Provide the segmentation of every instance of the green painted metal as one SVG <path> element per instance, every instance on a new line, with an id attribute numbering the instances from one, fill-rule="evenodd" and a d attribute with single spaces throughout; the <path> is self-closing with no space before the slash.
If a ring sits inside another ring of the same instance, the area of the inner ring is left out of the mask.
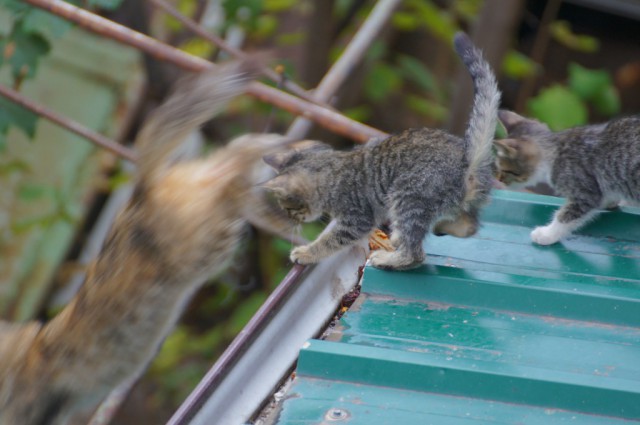
<path id="1" fill-rule="evenodd" d="M 428 237 L 424 245 L 429 257 L 423 267 L 405 272 L 388 272 L 366 267 L 360 297 L 324 340 L 312 340 L 301 350 L 295 380 L 282 406 L 277 424 L 456 424 L 479 423 L 532 424 L 578 423 L 583 424 L 611 424 L 640 422 L 640 230 L 637 208 L 606 212 L 578 234 L 552 247 L 533 246 L 528 235 L 534 226 L 546 223 L 562 201 L 556 198 L 496 190 L 492 202 L 483 213 L 483 227 L 474 238 Z"/>
<path id="2" fill-rule="evenodd" d="M 43 119 L 38 119 L 35 136 L 32 140 L 13 127 L 8 134 L 6 149 L 0 153 L 0 318 L 18 321 L 32 319 L 41 307 L 43 301 L 50 292 L 54 275 L 60 266 L 87 211 L 104 169 L 106 154 L 86 140 Z M 21 87 L 21 94 L 95 131 L 114 137 L 125 129 L 130 111 L 135 106 L 143 78 L 139 53 L 133 49 L 77 29 L 72 29 L 62 37 L 52 41 L 52 51 L 41 62 L 34 80 L 25 80 Z M 10 85 L 9 67 L 5 66 L 0 73 L 0 83 Z M 0 8 L 0 19 L 8 19 L 9 13 Z"/>

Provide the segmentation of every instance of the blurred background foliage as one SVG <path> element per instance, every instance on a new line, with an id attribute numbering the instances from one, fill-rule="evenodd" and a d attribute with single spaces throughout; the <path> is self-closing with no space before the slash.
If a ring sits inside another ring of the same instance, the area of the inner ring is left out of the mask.
<path id="1" fill-rule="evenodd" d="M 555 0 L 543 1 L 519 1 L 511 16 L 503 17 L 508 23 L 497 36 L 506 47 L 493 55 L 492 45 L 484 46 L 488 57 L 498 57 L 493 65 L 500 77 L 504 107 L 535 117 L 557 130 L 635 112 L 640 108 L 640 61 L 628 52 L 638 51 L 637 21 Z M 452 106 L 460 89 L 456 79 L 460 69 L 450 47 L 453 34 L 461 28 L 474 34 L 474 28 L 481 28 L 488 15 L 500 15 L 500 2 L 489 0 L 405 0 L 332 103 L 347 115 L 390 133 L 417 126 L 450 127 L 450 120 L 461 113 Z M 161 423 L 172 413 L 287 272 L 290 244 L 251 228 L 231 270 L 205 287 L 195 298 L 185 316 L 123 409 L 116 423 Z M 313 89 L 368 15 L 375 2 L 371 0 L 173 0 L 175 7 L 234 46 L 247 52 L 265 50 L 275 52 L 274 64 L 283 65 L 285 77 Z M 0 15 L 0 67 L 10 70 L 13 86 L 18 90 L 25 79 L 37 78 L 39 61 L 49 53 L 51 43 L 71 28 L 70 23 L 16 0 L 0 0 L 0 7 L 10 12 Z M 228 59 L 228 55 L 188 31 L 176 20 L 138 0 L 69 0 L 74 4 L 100 13 L 109 18 L 171 44 L 194 55 L 216 61 Z M 285 131 L 293 119 L 289 114 L 245 96 L 234 103 L 232 115 L 207 125 L 203 130 L 213 147 L 234 135 L 248 131 Z M 147 88 L 125 140 L 130 141 L 143 117 L 164 97 L 178 70 L 146 57 Z M 0 160 L 5 136 L 12 125 L 32 137 L 38 117 L 0 97 Z M 128 180 L 128 174 L 115 164 L 104 176 L 109 183 L 96 189 L 92 212 L 78 232 L 90 232 L 92 222 L 111 191 Z M 310 135 L 344 148 L 352 143 L 316 127 Z M 23 197 L 55 196 L 55 189 L 25 187 Z M 82 247 L 80 235 L 76 246 L 70 250 L 66 264 L 73 264 Z M 22 164 L 0 162 L 0 179 Z M 323 226 L 313 225 L 303 231 L 312 238 Z M 63 267 L 55 282 L 65 282 Z M 52 313 L 42 306 L 44 316 Z M 58 213 L 66 214 L 63 204 Z M 555 13 L 545 16 L 555 6 Z"/>

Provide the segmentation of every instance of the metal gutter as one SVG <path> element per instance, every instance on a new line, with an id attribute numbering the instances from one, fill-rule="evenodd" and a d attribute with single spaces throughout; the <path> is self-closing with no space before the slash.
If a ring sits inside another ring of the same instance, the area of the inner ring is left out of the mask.
<path id="1" fill-rule="evenodd" d="M 334 314 L 343 296 L 357 284 L 359 268 L 366 262 L 366 247 L 364 243 L 327 259 L 313 268 L 296 265 L 271 295 L 183 403 L 167 424 L 172 425 L 221 424 L 230 425 L 246 423 L 270 395 L 296 361 L 300 349 L 306 341 L 319 333 Z"/>

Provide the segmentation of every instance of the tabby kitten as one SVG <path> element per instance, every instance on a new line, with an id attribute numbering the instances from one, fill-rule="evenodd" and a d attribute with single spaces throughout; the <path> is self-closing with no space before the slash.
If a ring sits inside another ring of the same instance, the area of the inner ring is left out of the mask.
<path id="1" fill-rule="evenodd" d="M 566 202 L 556 213 L 548 225 L 535 228 L 531 234 L 532 241 L 541 245 L 550 245 L 569 235 L 584 224 L 596 214 L 598 209 L 612 205 L 624 200 L 632 203 L 640 201 L 640 117 L 630 117 L 613 120 L 604 124 L 583 126 L 553 133 L 546 125 L 535 120 L 525 118 L 513 112 L 501 110 L 498 115 L 508 132 L 508 138 L 496 141 L 498 177 L 503 183 L 515 187 L 523 187 L 542 182 L 549 184 L 559 195 L 566 198 Z"/>
<path id="2" fill-rule="evenodd" d="M 454 41 L 455 49 L 466 65 L 473 79 L 476 92 L 469 125 L 463 139 L 439 130 L 424 128 L 410 130 L 350 151 L 335 151 L 321 144 L 267 156 L 264 160 L 278 171 L 278 176 L 265 184 L 291 218 L 298 222 L 312 222 L 327 213 L 337 222 L 311 243 L 294 249 L 290 257 L 293 262 L 303 264 L 314 263 L 368 236 L 374 227 L 390 220 L 392 228 L 391 240 L 395 252 L 375 251 L 370 258 L 372 266 L 388 269 L 405 269 L 419 266 L 424 261 L 423 240 L 429 230 L 464 237 L 474 234 L 478 227 L 478 211 L 488 198 L 492 183 L 492 144 L 500 96 L 493 73 L 466 35 L 458 33 Z"/>
<path id="3" fill-rule="evenodd" d="M 243 136 L 207 158 L 188 161 L 181 160 L 185 136 L 216 114 L 229 99 L 241 93 L 253 74 L 254 64 L 243 62 L 224 66 L 194 76 L 180 85 L 170 99 L 153 113 L 139 135 L 136 143 L 140 156 L 136 186 L 131 200 L 117 218 L 101 252 L 89 270 L 84 285 L 66 308 L 48 323 L 6 324 L 0 322 L 0 425 L 64 425 L 76 410 L 94 407 L 115 387 L 124 381 L 139 376 L 154 356 L 190 297 L 205 280 L 222 270 L 229 261 L 242 235 L 246 217 L 265 213 L 256 198 L 255 184 L 260 182 L 261 157 L 280 148 L 286 140 L 277 135 Z"/>

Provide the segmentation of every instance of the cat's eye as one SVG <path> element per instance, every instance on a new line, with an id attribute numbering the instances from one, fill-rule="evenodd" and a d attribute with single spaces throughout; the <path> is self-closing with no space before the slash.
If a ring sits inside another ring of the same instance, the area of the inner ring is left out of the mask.
<path id="1" fill-rule="evenodd" d="M 515 177 L 521 177 L 521 174 L 513 171 L 507 170 L 501 170 L 506 174 Z"/>

